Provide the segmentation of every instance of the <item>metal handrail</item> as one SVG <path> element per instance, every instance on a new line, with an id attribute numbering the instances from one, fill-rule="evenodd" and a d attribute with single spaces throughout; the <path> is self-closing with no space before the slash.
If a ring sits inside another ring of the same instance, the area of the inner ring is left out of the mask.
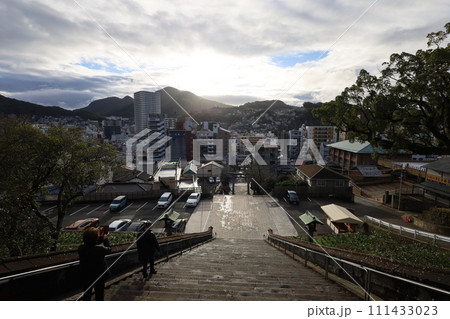
<path id="1" fill-rule="evenodd" d="M 64 263 L 56 265 L 28 271 L 3 277 L 0 277 L 0 285 L 15 280 L 47 272 L 73 267 L 79 265 L 79 260 L 75 261 Z M 161 243 L 160 246 L 165 246 L 171 244 L 173 244 L 203 237 L 212 236 L 212 234 L 203 234 L 205 235 L 200 235 L 192 237 L 180 239 L 172 241 Z M 115 252 L 104 257 L 107 259 L 111 259 L 117 257 L 125 253 L 121 252 Z M 130 254 L 136 252 L 136 248 L 131 249 L 124 254 Z"/>
<path id="2" fill-rule="evenodd" d="M 388 223 L 379 219 L 366 215 L 364 217 L 364 221 L 368 221 L 380 227 L 385 225 L 390 231 L 391 229 L 398 230 L 402 235 L 402 231 L 403 232 L 415 235 L 414 236 L 414 238 L 417 238 L 417 236 L 421 236 L 426 238 L 433 239 L 433 243 L 436 243 L 438 240 L 444 242 L 450 243 L 450 237 L 422 231 L 410 228 Z"/>
<path id="3" fill-rule="evenodd" d="M 450 296 L 450 291 L 428 285 L 409 279 L 391 274 L 378 270 L 347 260 L 325 254 L 296 244 L 273 236 L 268 234 L 268 239 L 272 239 L 275 243 L 276 241 L 304 250 L 305 252 L 305 257 L 307 257 L 307 253 L 310 253 L 326 257 L 326 264 L 329 264 L 328 260 L 331 259 L 356 267 L 357 267 L 366 272 L 365 292 L 364 291 L 366 299 L 370 293 L 370 284 L 367 280 L 370 276 L 370 272 L 376 273 L 380 275 L 398 280 L 405 282 L 431 290 L 437 292 L 448 295 Z M 328 269 L 325 269 L 325 277 L 328 278 Z"/>

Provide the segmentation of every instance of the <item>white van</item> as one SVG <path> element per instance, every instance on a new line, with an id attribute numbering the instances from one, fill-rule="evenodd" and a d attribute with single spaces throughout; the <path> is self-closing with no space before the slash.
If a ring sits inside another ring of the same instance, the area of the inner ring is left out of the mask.
<path id="1" fill-rule="evenodd" d="M 157 206 L 159 208 L 167 208 L 170 204 L 172 202 L 173 198 L 172 194 L 169 192 L 168 192 L 163 193 L 163 194 L 158 201 Z"/>
<path id="2" fill-rule="evenodd" d="M 109 207 L 110 212 L 114 211 L 118 211 L 122 209 L 126 204 L 127 202 L 127 198 L 125 195 L 121 195 L 121 196 L 116 197 L 111 203 Z"/>

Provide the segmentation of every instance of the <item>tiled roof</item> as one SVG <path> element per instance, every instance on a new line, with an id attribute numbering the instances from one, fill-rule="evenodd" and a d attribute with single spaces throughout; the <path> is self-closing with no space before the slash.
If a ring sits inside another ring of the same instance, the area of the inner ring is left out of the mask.
<path id="1" fill-rule="evenodd" d="M 297 166 L 297 169 L 300 171 L 309 178 L 311 178 L 317 174 L 323 167 L 320 166 L 316 164 L 311 164 L 313 165 L 307 165 Z"/>
<path id="2" fill-rule="evenodd" d="M 349 179 L 349 178 L 333 171 L 325 167 L 315 164 L 311 164 L 313 165 L 307 165 L 297 166 L 297 169 L 300 171 L 310 179 Z"/>

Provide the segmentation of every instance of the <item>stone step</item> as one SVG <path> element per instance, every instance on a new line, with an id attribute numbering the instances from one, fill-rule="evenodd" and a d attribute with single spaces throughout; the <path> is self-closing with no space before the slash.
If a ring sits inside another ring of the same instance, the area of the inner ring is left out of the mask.
<path id="1" fill-rule="evenodd" d="M 271 300 L 342 300 L 349 301 L 358 299 L 343 288 L 325 279 L 320 275 L 282 253 L 262 240 L 230 239 L 216 239 L 209 243 L 203 245 L 172 259 L 168 262 L 157 265 L 158 273 L 147 279 L 143 279 L 140 272 L 105 290 L 105 300 L 199 300 L 258 300 L 262 301 Z"/>

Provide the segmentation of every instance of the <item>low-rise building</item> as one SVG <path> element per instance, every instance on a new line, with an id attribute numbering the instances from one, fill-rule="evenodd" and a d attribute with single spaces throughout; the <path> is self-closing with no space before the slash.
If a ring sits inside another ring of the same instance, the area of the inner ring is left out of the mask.
<path id="1" fill-rule="evenodd" d="M 329 161 L 335 163 L 345 170 L 349 170 L 355 167 L 362 165 L 366 166 L 369 165 L 377 165 L 377 160 L 371 156 L 375 151 L 379 154 L 384 154 L 385 152 L 377 148 L 372 147 L 369 142 L 361 142 L 357 141 L 351 142 L 348 140 L 337 142 L 337 143 L 328 144 L 329 150 Z"/>
<path id="2" fill-rule="evenodd" d="M 349 178 L 323 166 L 313 164 L 311 165 L 306 165 L 296 166 L 297 174 L 300 178 L 308 183 L 310 195 L 319 197 L 330 196 L 352 201 L 351 200 L 353 199 L 352 188 L 349 184 L 350 180 Z"/>

